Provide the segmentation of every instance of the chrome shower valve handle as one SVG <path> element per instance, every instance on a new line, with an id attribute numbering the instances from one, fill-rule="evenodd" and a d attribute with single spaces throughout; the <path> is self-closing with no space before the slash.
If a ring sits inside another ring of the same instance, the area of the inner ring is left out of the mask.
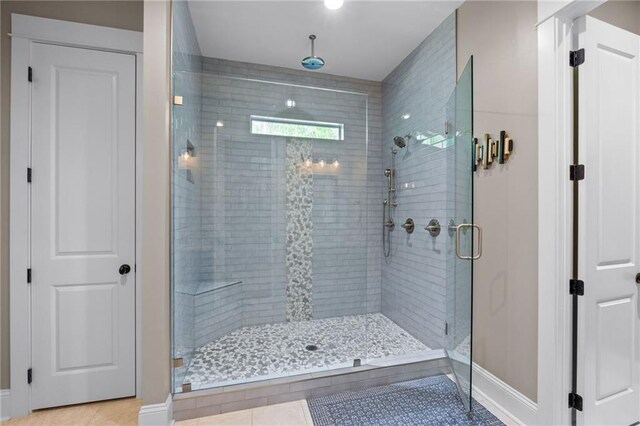
<path id="1" fill-rule="evenodd" d="M 441 230 L 441 226 L 438 220 L 436 219 L 431 219 L 429 223 L 424 229 L 428 231 L 428 232 L 432 237 L 436 237 L 440 234 Z"/>
<path id="2" fill-rule="evenodd" d="M 409 219 L 406 219 L 405 223 L 400 226 L 405 229 L 408 234 L 414 233 L 413 232 L 415 228 L 415 224 L 412 218 L 407 218 Z"/>

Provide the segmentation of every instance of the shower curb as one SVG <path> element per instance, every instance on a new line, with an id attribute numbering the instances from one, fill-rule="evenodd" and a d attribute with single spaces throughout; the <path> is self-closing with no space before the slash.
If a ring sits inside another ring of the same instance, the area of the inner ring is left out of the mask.
<path id="1" fill-rule="evenodd" d="M 173 395 L 173 414 L 176 421 L 184 420 L 281 403 L 321 396 L 325 396 L 344 391 L 361 390 L 366 388 L 448 373 L 450 368 L 443 350 L 435 350 L 423 360 L 393 365 L 368 365 L 273 379 L 259 382 L 234 385 Z"/>

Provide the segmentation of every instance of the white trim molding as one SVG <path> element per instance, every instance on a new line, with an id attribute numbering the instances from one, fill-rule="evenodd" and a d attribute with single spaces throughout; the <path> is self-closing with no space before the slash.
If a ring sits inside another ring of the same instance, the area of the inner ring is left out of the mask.
<path id="1" fill-rule="evenodd" d="M 538 156 L 540 160 L 538 166 L 538 283 L 538 413 L 537 424 L 546 425 L 570 424 L 570 410 L 567 403 L 571 377 L 571 312 L 568 284 L 570 278 L 572 251 L 572 195 L 569 178 L 569 165 L 572 160 L 572 137 L 573 101 L 572 72 L 569 63 L 569 53 L 573 48 L 572 28 L 574 19 L 585 15 L 605 0 L 562 0 L 553 2 L 538 1 Z"/>
<path id="2" fill-rule="evenodd" d="M 538 25 L 538 73 L 539 125 L 538 156 L 541 160 L 538 166 L 538 207 L 539 223 L 546 225 L 538 228 L 538 399 L 540 424 L 566 424 L 568 411 L 566 402 L 568 391 L 570 368 L 569 359 L 566 355 L 570 348 L 569 298 L 567 289 L 571 257 L 571 191 L 569 177 L 569 164 L 571 160 L 571 106 L 572 98 L 569 61 L 569 52 L 571 48 L 571 20 L 553 17 Z"/>
<path id="3" fill-rule="evenodd" d="M 141 170 L 142 166 L 142 63 L 143 33 L 139 32 L 16 14 L 12 14 L 12 30 L 10 147 L 10 223 L 9 242 L 10 262 L 9 266 L 10 304 L 10 351 L 11 369 L 10 412 L 13 417 L 28 415 L 31 411 L 31 394 L 27 379 L 27 370 L 31 367 L 30 300 L 30 290 L 26 281 L 26 271 L 30 266 L 30 192 L 26 177 L 27 168 L 30 164 L 30 87 L 25 73 L 30 63 L 31 47 L 33 43 L 44 43 L 129 54 L 136 57 L 136 216 L 136 340 L 136 394 L 141 396 L 141 300 L 142 290 L 140 247 L 141 212 L 139 200 L 142 196 Z"/>
<path id="4" fill-rule="evenodd" d="M 143 48 L 143 33 L 141 32 L 106 27 L 31 16 L 16 14 L 12 14 L 12 38 L 22 38 L 54 44 L 60 44 L 70 46 L 90 47 L 94 49 L 100 49 L 130 53 L 141 53 Z"/>
<path id="5" fill-rule="evenodd" d="M 172 408 L 172 397 L 170 393 L 164 403 L 145 405 L 140 408 L 138 419 L 138 426 L 171 426 L 174 422 Z"/>
<path id="6" fill-rule="evenodd" d="M 472 373 L 473 392 L 475 393 L 480 401 L 484 398 L 522 425 L 533 425 L 538 424 L 538 408 L 537 404 L 521 393 L 478 365 L 474 363 Z"/>
<path id="7" fill-rule="evenodd" d="M 8 421 L 11 417 L 11 412 L 10 407 L 11 409 L 10 396 L 10 389 L 2 389 L 0 392 L 0 421 Z"/>

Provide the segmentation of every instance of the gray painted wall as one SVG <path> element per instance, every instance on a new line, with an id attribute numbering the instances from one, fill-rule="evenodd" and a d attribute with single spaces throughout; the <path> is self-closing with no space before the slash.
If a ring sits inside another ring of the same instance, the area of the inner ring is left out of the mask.
<path id="1" fill-rule="evenodd" d="M 588 13 L 588 15 L 595 18 L 631 32 L 640 36 L 640 1 L 634 0 L 609 0 Z"/>
<path id="2" fill-rule="evenodd" d="M 500 130 L 505 130 L 515 139 L 514 153 L 504 165 L 495 164 L 488 170 L 480 170 L 475 177 L 475 221 L 484 228 L 483 257 L 474 264 L 474 332 L 473 353 L 475 362 L 534 401 L 537 397 L 538 246 L 537 185 L 538 150 L 537 143 L 537 1 L 475 1 L 464 3 L 458 10 L 457 52 L 459 74 L 470 55 L 474 55 L 474 126 L 476 137 L 487 133 L 497 135 Z M 496 22 L 500 22 L 500 30 L 496 32 Z"/>

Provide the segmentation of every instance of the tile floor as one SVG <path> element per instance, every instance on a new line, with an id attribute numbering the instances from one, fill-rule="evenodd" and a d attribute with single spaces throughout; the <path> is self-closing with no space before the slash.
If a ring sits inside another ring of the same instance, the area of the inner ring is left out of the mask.
<path id="1" fill-rule="evenodd" d="M 2 426 L 78 426 L 82 425 L 97 426 L 120 426 L 137 425 L 139 411 L 142 404 L 141 400 L 133 398 L 123 399 L 76 405 L 72 406 L 39 410 L 34 412 L 30 415 L 12 419 L 6 422 L 2 422 Z"/>
<path id="2" fill-rule="evenodd" d="M 218 415 L 176 422 L 175 426 L 314 426 L 306 400 L 301 400 L 292 402 L 227 413 Z"/>
<path id="3" fill-rule="evenodd" d="M 355 358 L 372 360 L 401 355 L 414 355 L 430 349 L 381 313 L 324 319 L 243 327 L 197 349 L 184 379 L 185 383 L 191 383 L 192 390 L 319 371 L 352 366 Z M 308 345 L 318 346 L 314 352 L 304 348 Z"/>
<path id="4" fill-rule="evenodd" d="M 100 426 L 104 425 L 115 426 L 136 425 L 141 401 L 133 398 L 78 405 L 69 407 L 57 408 L 37 411 L 31 415 L 2 422 L 2 426 L 70 426 L 83 425 Z M 314 426 L 306 400 L 292 402 L 183 421 L 176 422 L 176 426 Z M 475 394 L 474 398 L 508 426 L 514 426 L 519 425 L 516 421 L 481 395 Z"/>
<path id="5" fill-rule="evenodd" d="M 175 426 L 314 426 L 306 400 L 301 400 L 293 402 L 228 413 L 183 421 L 176 422 Z M 475 395 L 476 400 L 507 426 L 519 426 L 520 424 L 506 413 L 483 397 L 479 395 Z"/>

